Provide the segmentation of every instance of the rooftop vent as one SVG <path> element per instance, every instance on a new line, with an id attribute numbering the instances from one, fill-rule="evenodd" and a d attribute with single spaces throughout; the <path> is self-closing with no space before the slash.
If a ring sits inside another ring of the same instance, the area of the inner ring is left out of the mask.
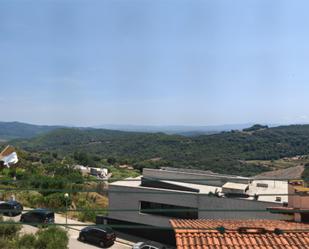
<path id="1" fill-rule="evenodd" d="M 257 183 L 256 186 L 259 187 L 264 188 L 268 188 L 268 184 L 264 183 Z"/>
<path id="2" fill-rule="evenodd" d="M 277 196 L 275 200 L 277 202 L 281 202 L 281 197 L 279 197 Z"/>
<path id="3" fill-rule="evenodd" d="M 274 231 L 274 232 L 276 235 L 280 235 L 284 233 L 283 230 L 276 228 Z"/>
<path id="4" fill-rule="evenodd" d="M 222 234 L 225 233 L 226 230 L 225 227 L 221 226 L 216 228 L 218 231 L 219 232 Z"/>
<path id="5" fill-rule="evenodd" d="M 238 229 L 238 233 L 243 234 L 265 234 L 267 232 L 265 228 L 259 228 L 261 227 L 256 228 L 252 227 L 241 227 L 239 228 Z"/>

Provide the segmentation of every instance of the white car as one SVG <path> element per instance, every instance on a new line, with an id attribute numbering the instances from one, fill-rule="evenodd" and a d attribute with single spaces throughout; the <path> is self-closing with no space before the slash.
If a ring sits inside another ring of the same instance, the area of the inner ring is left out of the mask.
<path id="1" fill-rule="evenodd" d="M 152 242 L 137 242 L 139 243 L 135 243 L 132 247 L 132 249 L 167 249 L 167 247 L 158 243 Z"/>

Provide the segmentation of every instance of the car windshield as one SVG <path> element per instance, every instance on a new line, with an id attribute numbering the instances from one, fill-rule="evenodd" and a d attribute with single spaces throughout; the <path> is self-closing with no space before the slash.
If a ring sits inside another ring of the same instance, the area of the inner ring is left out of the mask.
<path id="1" fill-rule="evenodd" d="M 105 231 L 107 233 L 114 233 L 113 229 L 107 226 L 103 226 L 105 227 L 99 227 L 99 229 Z"/>
<path id="2" fill-rule="evenodd" d="M 50 212 L 51 213 L 46 213 L 46 217 L 50 218 L 54 218 L 54 213 Z"/>
<path id="3" fill-rule="evenodd" d="M 36 210 L 29 211 L 32 213 L 37 213 L 44 216 L 48 218 L 54 218 L 54 213 L 47 210 L 38 209 Z"/>

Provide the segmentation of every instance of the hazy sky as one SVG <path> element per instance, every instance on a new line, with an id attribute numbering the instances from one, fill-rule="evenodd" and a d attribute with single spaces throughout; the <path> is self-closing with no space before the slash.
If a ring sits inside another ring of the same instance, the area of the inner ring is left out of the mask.
<path id="1" fill-rule="evenodd" d="M 0 91 L 1 121 L 16 120 L 44 124 L 96 125 L 109 123 L 118 124 L 166 124 L 198 125 L 257 122 L 270 123 L 309 123 L 309 0 L 202 0 L 50 0 L 0 0 Z"/>

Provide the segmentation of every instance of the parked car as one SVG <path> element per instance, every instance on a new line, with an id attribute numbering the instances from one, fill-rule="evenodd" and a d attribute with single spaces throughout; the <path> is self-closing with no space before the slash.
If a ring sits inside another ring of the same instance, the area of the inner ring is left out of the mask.
<path id="1" fill-rule="evenodd" d="M 137 242 L 139 243 L 135 243 L 132 247 L 132 249 L 166 249 L 166 246 L 163 245 L 155 242 Z"/>
<path id="2" fill-rule="evenodd" d="M 115 241 L 116 237 L 115 233 L 111 228 L 107 227 L 98 227 L 90 226 L 85 228 L 84 228 L 80 231 L 79 238 L 78 238 L 80 241 L 87 242 L 98 245 L 101 247 L 108 247 L 113 245 Z"/>
<path id="3" fill-rule="evenodd" d="M 5 201 L 0 203 L 0 213 L 4 215 L 12 216 L 16 216 L 22 213 L 23 207 L 19 202 L 15 201 Z"/>
<path id="4" fill-rule="evenodd" d="M 20 220 L 21 222 L 34 223 L 40 223 L 45 224 L 54 223 L 54 216 L 55 218 L 54 212 L 50 211 L 47 209 L 35 209 L 23 214 L 22 213 Z"/>

